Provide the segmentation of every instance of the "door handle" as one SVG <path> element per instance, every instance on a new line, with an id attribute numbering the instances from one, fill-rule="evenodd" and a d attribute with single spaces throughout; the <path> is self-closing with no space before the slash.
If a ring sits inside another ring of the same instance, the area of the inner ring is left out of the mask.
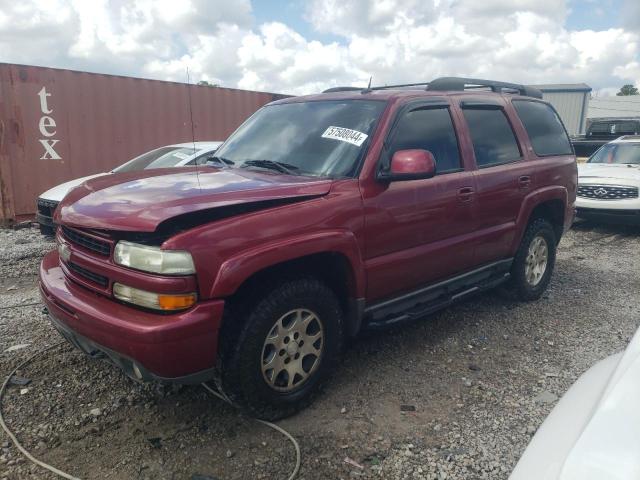
<path id="1" fill-rule="evenodd" d="M 474 189 L 471 187 L 463 187 L 458 190 L 458 197 L 461 202 L 467 202 L 471 201 L 474 194 Z"/>
<path id="2" fill-rule="evenodd" d="M 528 175 L 522 175 L 524 176 L 520 176 L 518 180 L 518 184 L 520 188 L 527 188 L 530 186 L 531 182 L 531 177 Z"/>

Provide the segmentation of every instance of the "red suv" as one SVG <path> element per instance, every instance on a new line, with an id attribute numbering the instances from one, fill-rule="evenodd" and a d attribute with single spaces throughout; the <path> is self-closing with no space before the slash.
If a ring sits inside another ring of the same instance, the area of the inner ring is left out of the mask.
<path id="1" fill-rule="evenodd" d="M 522 300 L 536 300 L 548 286 L 554 265 L 557 243 L 573 219 L 577 180 L 576 160 L 559 116 L 537 91 L 521 85 L 462 78 L 441 78 L 426 84 L 364 89 L 338 88 L 316 95 L 290 98 L 269 104 L 248 119 L 203 167 L 192 169 L 165 169 L 97 177 L 72 190 L 56 211 L 58 250 L 47 254 L 40 268 L 41 293 L 54 324 L 67 339 L 92 356 L 105 356 L 135 379 L 195 383 L 214 379 L 231 401 L 260 418 L 273 419 L 288 415 L 305 405 L 338 361 L 345 340 L 365 328 L 382 327 L 424 316 L 465 296 L 508 281 Z"/>

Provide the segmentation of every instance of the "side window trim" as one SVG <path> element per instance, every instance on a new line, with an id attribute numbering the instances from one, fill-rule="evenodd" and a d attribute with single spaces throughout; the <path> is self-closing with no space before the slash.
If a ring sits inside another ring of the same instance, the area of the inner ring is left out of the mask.
<path id="1" fill-rule="evenodd" d="M 496 105 L 487 103 L 483 104 L 465 105 L 461 102 L 460 106 L 463 118 L 466 124 L 467 131 L 471 132 L 469 124 L 464 117 L 464 110 L 499 110 L 505 118 L 512 134 L 520 156 L 509 160 L 481 165 L 479 165 L 476 156 L 475 147 L 473 144 L 473 139 L 470 138 L 473 154 L 475 164 L 477 169 L 483 169 L 511 164 L 521 162 L 525 160 L 525 156 L 523 150 L 520 139 L 517 134 L 511 119 L 503 105 Z"/>
<path id="2" fill-rule="evenodd" d="M 436 176 L 461 172 L 465 170 L 460 139 L 453 113 L 451 104 L 446 99 L 436 98 L 438 99 L 411 101 L 401 107 L 396 113 L 391 126 L 383 142 L 382 149 L 375 171 L 379 172 L 384 168 L 389 168 L 391 159 L 389 156 L 389 145 L 391 145 L 398 130 L 398 126 L 402 117 L 406 114 L 420 110 L 425 110 L 446 109 L 451 121 L 451 126 L 455 137 L 460 167 L 456 169 L 450 169 L 443 171 L 436 171 Z"/>

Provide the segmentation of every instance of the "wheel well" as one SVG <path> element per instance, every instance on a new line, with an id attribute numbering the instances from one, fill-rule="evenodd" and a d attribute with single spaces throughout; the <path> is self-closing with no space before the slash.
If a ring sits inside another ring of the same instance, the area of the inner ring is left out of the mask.
<path id="1" fill-rule="evenodd" d="M 565 211 L 563 201 L 555 199 L 544 202 L 536 206 L 531 213 L 529 222 L 533 221 L 539 218 L 543 218 L 550 222 L 554 230 L 556 236 L 556 240 L 559 242 L 564 230 L 564 219 Z"/>
<path id="2" fill-rule="evenodd" d="M 325 282 L 334 292 L 338 298 L 344 310 L 347 311 L 350 298 L 355 298 L 356 292 L 355 277 L 350 263 L 346 256 L 337 252 L 325 252 L 301 257 L 274 265 L 257 272 L 244 281 L 231 298 L 246 298 L 257 291 L 264 288 L 264 285 L 269 285 L 284 278 L 304 276 L 313 276 Z"/>

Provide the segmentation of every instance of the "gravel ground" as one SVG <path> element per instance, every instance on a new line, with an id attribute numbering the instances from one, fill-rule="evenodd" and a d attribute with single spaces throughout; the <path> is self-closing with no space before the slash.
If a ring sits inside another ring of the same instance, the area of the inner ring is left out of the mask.
<path id="1" fill-rule="evenodd" d="M 280 423 L 298 439 L 302 450 L 301 479 L 383 478 L 388 479 L 505 479 L 544 418 L 575 379 L 596 361 L 624 348 L 640 324 L 640 229 L 579 224 L 562 240 L 553 281 L 546 295 L 536 303 L 515 303 L 505 291 L 497 290 L 471 299 L 418 322 L 381 333 L 367 333 L 352 345 L 335 377 L 312 407 Z M 243 416 L 197 387 L 175 387 L 135 383 L 105 362 L 91 360 L 64 343 L 18 373 L 31 381 L 27 386 L 10 386 L 2 406 L 7 421 L 26 447 L 37 457 L 80 478 L 211 479 L 286 478 L 295 464 L 291 445 L 279 434 Z M 48 323 L 38 302 L 36 269 L 41 256 L 54 245 L 40 237 L 36 230 L 0 231 L 0 376 L 2 380 L 18 362 L 61 339 Z M 0 479 L 55 478 L 26 461 L 0 431 Z"/>

